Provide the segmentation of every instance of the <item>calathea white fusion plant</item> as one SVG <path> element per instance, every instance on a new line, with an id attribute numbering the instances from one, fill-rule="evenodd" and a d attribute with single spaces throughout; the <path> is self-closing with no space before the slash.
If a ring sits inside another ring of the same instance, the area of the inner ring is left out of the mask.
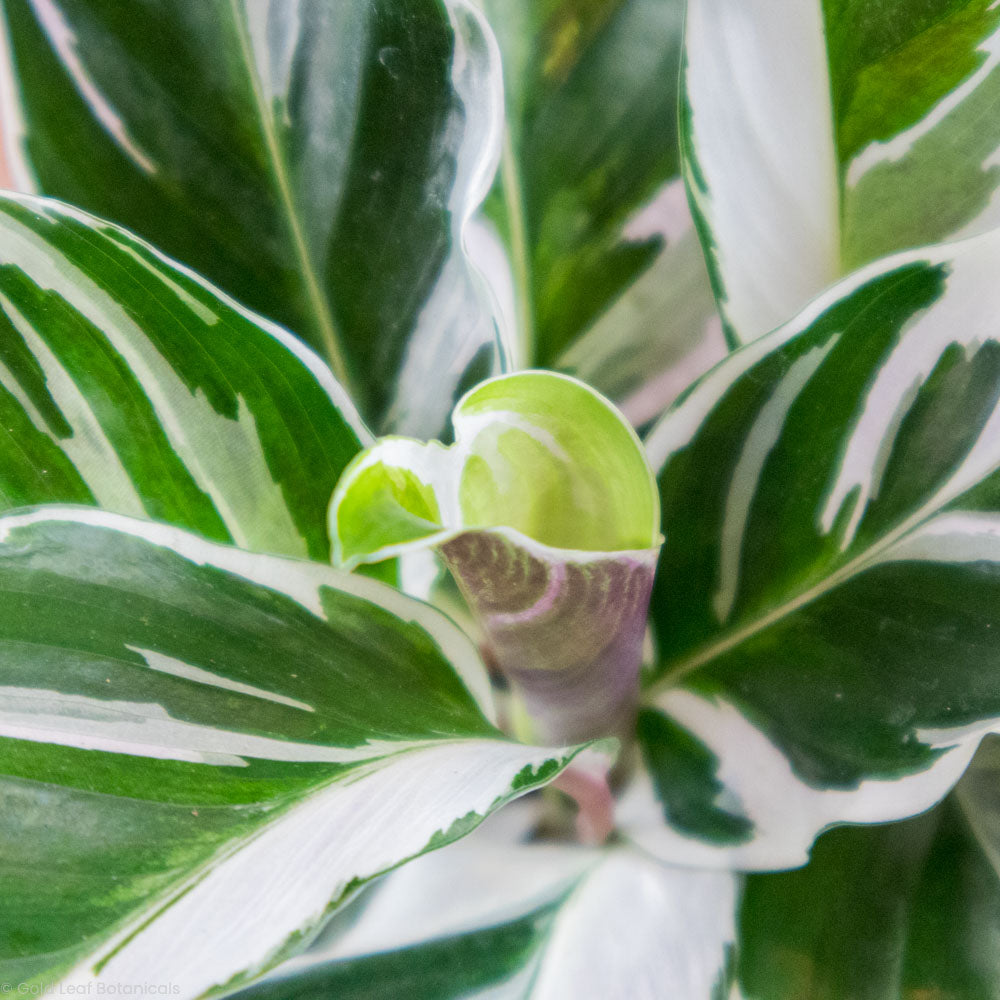
<path id="1" fill-rule="evenodd" d="M 402 997 L 981 1000 L 1000 989 L 1000 612 L 1000 7 L 984 0 L 309 0 L 1 0 L 0 118 L 12 187 L 0 200 L 0 984 L 3 994 L 240 996 L 247 1000 Z"/>

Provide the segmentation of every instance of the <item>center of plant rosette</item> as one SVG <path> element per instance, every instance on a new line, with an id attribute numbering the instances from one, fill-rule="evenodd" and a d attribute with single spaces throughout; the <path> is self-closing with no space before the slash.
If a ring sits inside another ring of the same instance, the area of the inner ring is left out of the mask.
<path id="1" fill-rule="evenodd" d="M 643 450 L 634 432 L 609 402 L 575 379 L 546 372 L 526 372 L 486 381 L 464 397 L 453 411 L 455 442 L 451 447 L 399 438 L 383 438 L 349 465 L 333 499 L 331 517 L 336 559 L 347 568 L 380 561 L 431 546 L 442 556 L 483 632 L 490 657 L 509 680 L 514 694 L 514 728 L 523 736 L 556 744 L 627 732 L 633 721 L 648 603 L 660 544 L 658 492 Z"/>

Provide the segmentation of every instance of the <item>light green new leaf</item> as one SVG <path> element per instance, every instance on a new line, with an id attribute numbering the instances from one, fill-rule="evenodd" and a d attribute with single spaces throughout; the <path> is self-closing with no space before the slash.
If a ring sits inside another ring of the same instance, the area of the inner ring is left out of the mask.
<path id="1" fill-rule="evenodd" d="M 368 436 L 349 400 L 320 359 L 284 331 L 253 315 L 125 231 L 48 199 L 0 195 L 0 510 L 41 503 L 70 502 L 168 522 L 250 549 L 328 560 L 326 508 L 340 474 Z"/>
<path id="2" fill-rule="evenodd" d="M 478 14 L 461 0 L 206 0 L 124 5 L 117 0 L 12 0 L 3 4 L 12 65 L 5 119 L 19 182 L 121 223 L 212 280 L 242 302 L 284 325 L 325 355 L 369 421 L 429 435 L 444 425 L 456 389 L 497 369 L 498 351 L 492 305 L 470 270 L 463 249 L 467 218 L 488 190 L 499 155 L 502 115 L 500 68 L 494 42 Z M 436 392 L 423 391 L 432 372 Z"/>
<path id="3" fill-rule="evenodd" d="M 463 397 L 453 413 L 456 442 L 451 447 L 399 438 L 383 439 L 350 464 L 334 495 L 330 517 L 335 559 L 348 568 L 432 546 L 441 553 L 484 631 L 496 661 L 521 691 L 535 738 L 556 743 L 628 731 L 632 723 L 646 614 L 657 550 L 659 510 L 654 479 L 638 439 L 619 413 L 594 391 L 574 379 L 549 372 L 524 372 L 487 381 Z"/>
<path id="4" fill-rule="evenodd" d="M 443 615 L 378 583 L 312 563 L 242 552 L 173 528 L 84 508 L 49 507 L 0 518 L 0 881 L 0 982 L 37 990 L 58 979 L 64 992 L 138 993 L 143 983 L 168 984 L 180 998 L 200 997 L 245 982 L 306 945 L 323 919 L 367 879 L 468 832 L 496 807 L 556 776 L 575 752 L 527 747 L 505 740 L 482 713 L 489 686 L 473 646 Z"/>
<path id="5" fill-rule="evenodd" d="M 813 837 L 829 823 L 897 820 L 930 807 L 958 779 L 983 733 L 1000 724 L 1000 292 L 994 277 L 1000 270 L 1000 234 L 994 233 L 957 244 L 906 253 L 871 266 L 838 285 L 791 323 L 735 353 L 694 388 L 654 431 L 647 445 L 660 481 L 664 542 L 651 604 L 659 662 L 639 728 L 652 784 L 635 789 L 637 838 L 656 849 L 706 861 L 721 857 L 752 868 L 800 864 Z"/>
<path id="6" fill-rule="evenodd" d="M 887 253 L 984 232 L 1000 223 L 1000 119 L 995 112 L 1000 93 L 1000 12 L 990 0 L 815 0 L 779 6 L 765 1 L 691 0 L 687 25 L 684 117 L 687 176 L 724 315 L 734 339 L 745 343 L 784 322 L 840 275 Z"/>
<path id="7" fill-rule="evenodd" d="M 731 873 L 673 870 L 627 848 L 599 852 L 563 845 L 506 843 L 490 835 L 488 823 L 472 837 L 394 873 L 355 904 L 360 913 L 346 932 L 276 972 L 273 978 L 238 995 L 239 1000 L 370 1000 L 399 996 L 414 1000 L 500 1000 L 605 1000 L 609 997 L 651 1000 L 666 996 L 695 1000 L 719 1000 L 728 994 L 729 956 L 735 937 L 736 879 Z M 467 897 L 456 903 L 452 885 L 461 884 Z"/>
<path id="8" fill-rule="evenodd" d="M 998 799 L 1000 780 L 995 746 L 986 743 L 953 797 L 929 814 L 902 823 L 870 828 L 843 828 L 824 835 L 815 846 L 809 866 L 788 874 L 755 875 L 748 879 L 741 912 L 738 967 L 741 996 L 747 1000 L 797 1000 L 805 996 L 819 1000 L 990 1000 L 1000 994 L 1000 893 Z"/>
<path id="9" fill-rule="evenodd" d="M 660 413 L 673 385 L 665 372 L 703 341 L 706 322 L 715 312 L 705 267 L 681 184 L 677 127 L 677 97 L 684 4 L 675 0 L 610 0 L 601 4 L 574 0 L 481 0 L 503 53 L 508 130 L 499 178 L 488 208 L 509 244 L 523 365 L 555 366 L 578 376 L 621 403 L 638 397 L 626 413 L 638 423 Z"/>

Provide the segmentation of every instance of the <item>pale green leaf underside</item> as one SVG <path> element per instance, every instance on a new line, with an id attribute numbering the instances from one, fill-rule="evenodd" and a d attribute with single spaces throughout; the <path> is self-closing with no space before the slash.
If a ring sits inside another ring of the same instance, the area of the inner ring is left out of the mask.
<path id="1" fill-rule="evenodd" d="M 144 982 L 172 983 L 183 998 L 199 997 L 251 978 L 305 945 L 328 912 L 343 902 L 355 885 L 467 832 L 496 807 L 556 775 L 574 752 L 526 747 L 506 741 L 484 718 L 485 676 L 473 646 L 445 617 L 383 585 L 315 564 L 246 553 L 173 528 L 88 509 L 52 507 L 0 519 L 0 783 L 5 806 L 0 818 L 5 905 L 0 913 L 0 982 L 43 984 L 59 979 L 64 989 L 135 990 Z"/>
<path id="2" fill-rule="evenodd" d="M 168 522 L 250 549 L 326 560 L 329 556 L 325 506 L 339 477 L 367 435 L 350 401 L 320 359 L 283 330 L 243 309 L 199 278 L 125 231 L 51 200 L 6 194 L 0 200 L 0 509 L 55 502 L 91 504 L 116 512 Z"/>
<path id="3" fill-rule="evenodd" d="M 957 780 L 982 735 L 1000 721 L 1000 633 L 996 565 L 1000 552 L 1000 302 L 993 277 L 1000 266 L 1000 236 L 990 234 L 961 243 L 906 253 L 867 268 L 835 287 L 789 324 L 735 353 L 701 382 L 656 428 L 647 447 L 659 471 L 665 536 L 651 608 L 660 652 L 640 733 L 653 782 L 632 791 L 637 838 L 668 853 L 761 868 L 801 863 L 811 839 L 828 823 L 885 821 L 913 814 L 932 805 Z"/>

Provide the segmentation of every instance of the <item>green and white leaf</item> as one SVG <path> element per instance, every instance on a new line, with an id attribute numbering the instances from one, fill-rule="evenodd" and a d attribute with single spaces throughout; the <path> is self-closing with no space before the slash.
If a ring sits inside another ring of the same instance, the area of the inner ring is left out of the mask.
<path id="1" fill-rule="evenodd" d="M 506 238 L 514 273 L 522 365 L 552 366 L 576 375 L 622 404 L 639 395 L 627 414 L 639 424 L 663 411 L 673 384 L 668 373 L 691 349 L 704 351 L 705 324 L 716 313 L 698 240 L 691 224 L 680 179 L 677 104 L 684 4 L 675 0 L 612 0 L 598 4 L 564 0 L 480 0 L 495 31 L 503 55 L 507 111 L 507 131 L 500 176 L 487 208 Z"/>
<path id="2" fill-rule="evenodd" d="M 639 730 L 650 775 L 634 792 L 633 836 L 650 849 L 689 860 L 768 868 L 800 864 L 813 837 L 830 823 L 895 820 L 928 809 L 959 778 L 982 735 L 1000 725 L 1000 628 L 997 560 L 1000 555 L 1000 294 L 992 277 L 1000 266 L 1000 233 L 906 254 L 870 266 L 835 287 L 794 321 L 735 353 L 698 384 L 658 425 L 647 445 L 659 477 L 665 539 L 650 608 L 659 652 Z"/>
<path id="3" fill-rule="evenodd" d="M 244 310 L 208 284 L 125 231 L 51 200 L 4 194 L 0 198 L 0 510 L 53 501 L 96 505 L 112 511 L 169 522 L 249 549 L 328 560 L 326 509 L 336 481 L 368 437 L 351 402 L 320 359 L 280 328 Z"/>
<path id="4" fill-rule="evenodd" d="M 763 1 L 692 0 L 687 21 L 684 115 L 686 173 L 727 327 L 734 341 L 748 342 L 786 321 L 840 275 L 890 252 L 982 233 L 1000 223 L 1000 121 L 994 111 L 1000 95 L 1000 12 L 990 0 L 812 0 L 781 7 Z"/>
<path id="5" fill-rule="evenodd" d="M 629 425 L 605 399 L 575 379 L 548 372 L 526 372 L 486 381 L 464 397 L 453 412 L 454 446 L 395 438 L 383 439 L 352 462 L 339 485 L 330 508 L 335 560 L 348 568 L 433 546 L 442 555 L 486 635 L 493 656 L 521 692 L 534 739 L 557 743 L 627 731 L 633 720 L 643 636 L 657 550 L 659 511 L 654 479 L 641 445 Z"/>
<path id="6" fill-rule="evenodd" d="M 138 993 L 144 983 L 168 984 L 180 998 L 206 997 L 249 981 L 307 945 L 326 917 L 368 879 L 465 834 L 495 808 L 557 775 L 576 751 L 525 747 L 505 740 L 484 716 L 489 686 L 474 647 L 443 615 L 379 583 L 311 563 L 243 552 L 170 527 L 89 509 L 49 507 L 0 519 L 0 724 L 0 869 L 5 898 L 0 914 L 0 982 L 37 991 L 58 980 L 63 991 Z"/>
<path id="7" fill-rule="evenodd" d="M 642 427 L 661 415 L 692 382 L 724 357 L 728 352 L 698 236 L 685 197 L 683 182 L 679 179 L 669 183 L 625 225 L 624 235 L 632 240 L 657 238 L 667 241 L 653 262 L 557 360 L 555 366 L 594 386 L 618 402 L 623 413 L 635 427 Z"/>
<path id="8" fill-rule="evenodd" d="M 618 848 L 600 852 L 565 845 L 509 843 L 490 835 L 489 822 L 473 836 L 391 875 L 354 906 L 361 914 L 342 934 L 276 972 L 274 978 L 237 995 L 242 1000 L 302 1000 L 333 996 L 362 1000 L 401 995 L 440 1000 L 463 997 L 501 1000 L 598 1000 L 615 995 L 645 1000 L 668 996 L 710 1000 L 727 995 L 729 953 L 735 939 L 736 878 L 729 873 L 670 869 L 632 850 Z M 455 903 L 453 885 L 464 886 L 467 897 Z"/>
<path id="9" fill-rule="evenodd" d="M 502 83 L 495 43 L 478 13 L 463 0 L 339 0 L 202 0 L 124 6 L 116 0 L 14 0 L 4 5 L 11 71 L 4 117 L 18 174 L 37 189 L 125 225 L 215 282 L 237 299 L 289 328 L 326 357 L 369 421 L 414 433 L 437 434 L 462 388 L 495 371 L 502 360 L 492 297 L 470 269 L 463 248 L 466 221 L 489 189 L 499 156 L 502 125 Z M 435 378 L 435 393 L 409 391 L 430 374 Z"/>
<path id="10" fill-rule="evenodd" d="M 815 846 L 809 866 L 796 872 L 752 876 L 748 878 L 740 915 L 738 976 L 743 1000 L 791 1000 L 806 996 L 834 1000 L 923 1000 L 930 997 L 952 1000 L 988 1000 L 1000 993 L 1000 871 L 997 867 L 998 828 L 998 773 L 995 746 L 986 743 L 954 796 L 937 809 L 916 819 L 880 827 L 842 828 L 824 835 Z"/>

